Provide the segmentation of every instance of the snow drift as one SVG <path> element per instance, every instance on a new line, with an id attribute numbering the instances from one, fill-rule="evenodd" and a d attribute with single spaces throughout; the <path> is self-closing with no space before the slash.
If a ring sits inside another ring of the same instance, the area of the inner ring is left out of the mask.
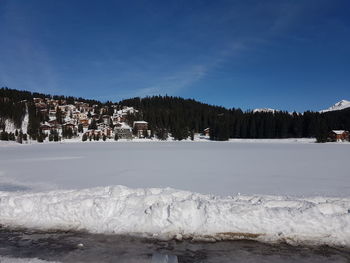
<path id="1" fill-rule="evenodd" d="M 267 242 L 287 242 L 293 244 L 304 243 L 318 245 L 350 246 L 350 198 L 326 198 L 322 197 L 304 198 L 297 198 L 278 196 L 241 196 L 221 197 L 176 190 L 168 188 L 132 189 L 122 186 L 113 186 L 79 190 L 64 190 L 38 193 L 10 192 L 0 192 L 0 224 L 9 227 L 20 227 L 40 229 L 84 230 L 95 233 L 139 235 L 155 238 L 163 239 L 178 238 L 176 239 L 188 238 L 213 240 L 236 239 L 251 239 Z"/>

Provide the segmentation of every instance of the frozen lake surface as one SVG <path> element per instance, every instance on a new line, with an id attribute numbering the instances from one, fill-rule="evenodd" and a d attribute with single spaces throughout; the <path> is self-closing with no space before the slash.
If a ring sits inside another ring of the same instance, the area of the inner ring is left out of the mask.
<path id="1" fill-rule="evenodd" d="M 79 262 L 186 262 L 349 262 L 350 226 L 350 181 L 349 144 L 319 144 L 288 141 L 232 142 L 124 142 L 74 143 L 21 145 L 0 144 L 0 223 L 9 227 L 0 229 L 0 262 L 13 262 L 14 258 L 37 258 L 48 261 Z M 169 237 L 184 234 L 190 237 L 207 234 L 225 239 L 229 235 L 243 235 L 266 243 L 245 240 L 210 243 L 183 241 L 157 241 L 121 236 L 120 233 L 139 233 Z M 15 226 L 31 228 L 32 230 L 12 230 Z M 283 241 L 293 242 L 299 246 L 286 245 Z M 65 229 L 69 232 L 56 232 L 52 229 Z M 113 185 L 124 185 L 132 188 L 111 187 Z M 88 229 L 90 233 L 74 231 Z M 322 245 L 308 248 L 308 244 Z M 67 191 L 63 189 L 79 189 L 76 191 Z M 187 190 L 192 192 L 178 191 L 173 189 Z M 115 235 L 104 235 L 105 231 Z M 275 245 L 269 241 L 279 241 Z M 27 262 L 18 259 L 14 262 Z M 211 195 L 199 195 L 194 192 Z M 229 195 L 233 197 L 220 198 Z"/>
<path id="2" fill-rule="evenodd" d="M 4 147 L 0 147 L 0 191 L 71 189 L 79 189 L 99 186 L 122 185 L 134 188 L 139 187 L 168 187 L 202 193 L 219 195 L 252 194 L 313 196 L 350 196 L 350 144 L 285 143 L 213 142 L 147 142 L 143 143 L 127 142 L 100 142 L 98 143 L 77 143 L 29 145 L 16 145 Z"/>

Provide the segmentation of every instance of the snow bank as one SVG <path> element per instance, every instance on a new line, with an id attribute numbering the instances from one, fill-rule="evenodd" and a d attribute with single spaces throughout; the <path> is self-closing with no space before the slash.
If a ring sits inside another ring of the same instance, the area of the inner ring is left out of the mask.
<path id="1" fill-rule="evenodd" d="M 304 243 L 318 245 L 325 244 L 339 246 L 350 246 L 350 198 L 326 198 L 322 197 L 304 198 L 295 198 L 279 196 L 234 196 L 225 198 L 209 195 L 203 195 L 186 191 L 180 191 L 168 188 L 132 189 L 122 186 L 103 187 L 81 190 L 64 190 L 38 193 L 8 192 L 0 192 L 0 224 L 5 226 L 41 229 L 84 230 L 94 233 L 105 233 L 139 235 L 161 239 L 178 238 L 176 239 L 189 238 L 214 240 L 235 239 L 251 239 L 267 242 L 278 242 L 283 241 L 293 244 Z"/>

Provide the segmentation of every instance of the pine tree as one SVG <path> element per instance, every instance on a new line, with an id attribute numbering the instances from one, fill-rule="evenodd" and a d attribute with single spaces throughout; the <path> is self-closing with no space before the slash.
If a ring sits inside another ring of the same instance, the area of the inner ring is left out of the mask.
<path id="1" fill-rule="evenodd" d="M 37 142 L 42 143 L 43 143 L 44 137 L 40 132 L 37 137 Z"/>
<path id="2" fill-rule="evenodd" d="M 323 143 L 327 142 L 328 136 L 329 131 L 328 130 L 325 120 L 321 119 L 323 120 L 320 120 L 320 124 L 318 126 L 316 133 L 316 141 L 319 143 Z"/>
<path id="3" fill-rule="evenodd" d="M 195 131 L 191 130 L 190 137 L 193 142 L 194 140 L 194 132 Z"/>
<path id="4" fill-rule="evenodd" d="M 84 129 L 83 131 L 83 126 L 84 125 L 80 124 L 78 126 L 78 131 L 79 133 L 83 133 Z"/>
<path id="5" fill-rule="evenodd" d="M 90 124 L 88 128 L 90 130 L 97 130 L 97 125 L 95 120 L 93 119 Z"/>

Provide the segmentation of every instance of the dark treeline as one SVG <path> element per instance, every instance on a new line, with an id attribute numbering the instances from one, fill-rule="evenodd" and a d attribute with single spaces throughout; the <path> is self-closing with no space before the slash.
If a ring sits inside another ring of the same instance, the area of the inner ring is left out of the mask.
<path id="1" fill-rule="evenodd" d="M 170 132 L 175 139 L 180 140 L 191 137 L 196 133 L 201 133 L 206 128 L 210 128 L 210 137 L 214 140 L 226 140 L 230 138 L 288 138 L 317 137 L 319 141 L 325 141 L 329 131 L 333 129 L 339 129 L 350 130 L 350 109 L 319 114 L 321 113 L 307 111 L 302 114 L 298 113 L 278 112 L 258 112 L 254 113 L 250 111 L 244 112 L 240 109 L 230 109 L 198 102 L 194 100 L 168 96 L 155 96 L 151 97 L 126 99 L 117 103 L 108 102 L 104 103 L 96 100 L 61 96 L 55 96 L 39 93 L 0 88 L 0 120 L 9 119 L 13 120 L 16 127 L 20 127 L 27 108 L 29 115 L 28 133 L 33 139 L 37 136 L 40 124 L 45 119 L 36 110 L 32 98 L 50 98 L 58 100 L 64 100 L 69 104 L 74 104 L 74 101 L 81 101 L 93 105 L 106 106 L 110 108 L 109 112 L 113 112 L 111 105 L 124 106 L 131 106 L 139 110 L 137 114 L 128 116 L 128 121 L 131 126 L 134 120 L 148 121 L 151 134 L 161 138 Z"/>
<path id="2" fill-rule="evenodd" d="M 211 126 L 216 116 L 227 111 L 224 107 L 212 106 L 189 99 L 184 99 L 175 97 L 163 96 L 165 97 L 158 96 L 153 97 L 148 97 L 143 99 L 137 98 L 129 99 L 121 101 L 119 105 L 126 106 L 131 106 L 139 110 L 139 114 L 134 115 L 134 119 L 143 119 L 149 123 L 149 127 L 152 131 L 157 132 L 164 130 L 171 133 L 174 138 L 180 140 L 187 138 L 194 132 L 202 132 L 203 129 Z"/>
<path id="3" fill-rule="evenodd" d="M 71 96 L 55 95 L 46 94 L 34 92 L 24 91 L 14 89 L 10 89 L 6 87 L 2 87 L 1 89 L 0 87 L 0 97 L 5 97 L 15 102 L 19 102 L 25 100 L 29 102 L 33 102 L 33 98 L 48 98 L 56 100 L 64 100 L 69 104 L 74 104 L 74 101 L 78 101 L 86 103 L 88 103 L 90 106 L 95 104 L 98 105 L 102 105 L 103 103 L 97 100 L 87 99 L 86 99 L 79 97 L 79 98 Z M 106 102 L 109 103 L 111 102 Z"/>
<path id="4" fill-rule="evenodd" d="M 132 106 L 140 110 L 139 116 L 134 117 L 148 121 L 151 129 L 156 132 L 160 130 L 166 130 L 172 134 L 174 138 L 180 140 L 186 138 L 194 133 L 202 132 L 206 128 L 210 127 L 210 137 L 214 140 L 226 140 L 230 138 L 291 138 L 316 137 L 322 142 L 327 135 L 329 131 L 333 129 L 350 129 L 350 110 L 331 112 L 320 114 L 321 113 L 307 111 L 302 114 L 298 113 L 278 112 L 244 112 L 240 109 L 228 109 L 221 107 L 201 103 L 191 99 L 184 99 L 176 97 L 163 96 L 155 96 L 151 97 L 127 99 L 120 102 L 121 105 Z"/>
<path id="5" fill-rule="evenodd" d="M 3 89 L 0 89 L 0 131 L 4 129 L 5 127 L 5 120 L 7 119 L 12 120 L 15 126 L 15 128 L 19 128 L 21 125 L 26 112 L 26 103 L 21 100 L 17 95 L 11 96 L 4 96 L 2 93 Z"/>

